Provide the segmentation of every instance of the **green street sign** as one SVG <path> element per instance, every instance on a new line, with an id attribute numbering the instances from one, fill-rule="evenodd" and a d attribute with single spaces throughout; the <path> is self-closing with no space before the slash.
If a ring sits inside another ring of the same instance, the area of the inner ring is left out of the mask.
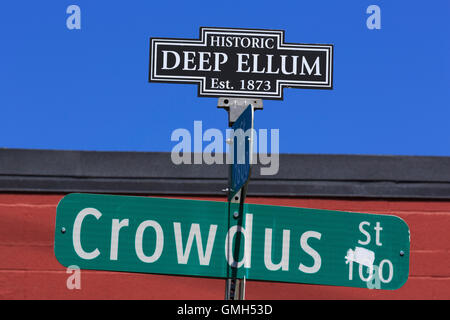
<path id="1" fill-rule="evenodd" d="M 69 194 L 61 200 L 57 208 L 54 255 L 63 266 L 76 265 L 82 269 L 119 271 L 224 278 L 230 277 L 233 268 L 240 279 L 273 281 L 384 289 L 396 289 L 402 286 L 408 278 L 410 249 L 409 230 L 405 222 L 394 216 L 275 206 L 245 204 L 242 226 L 235 225 L 240 219 L 228 221 L 228 202 L 222 202 L 139 197 L 85 194 Z M 240 241 L 241 248 L 239 257 L 232 252 L 235 241 Z"/>

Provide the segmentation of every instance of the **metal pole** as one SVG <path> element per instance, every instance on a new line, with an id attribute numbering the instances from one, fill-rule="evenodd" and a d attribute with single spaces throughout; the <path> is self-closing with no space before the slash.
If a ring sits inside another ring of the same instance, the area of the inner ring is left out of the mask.
<path id="1" fill-rule="evenodd" d="M 226 281 L 225 300 L 244 300 L 245 282 L 237 277 L 237 268 L 233 267 L 228 267 L 231 268 L 231 274 Z M 243 187 L 233 198 L 229 200 L 229 204 L 228 211 L 229 227 L 230 227 L 232 219 L 237 219 L 237 225 L 242 226 L 243 219 L 244 213 L 244 207 L 245 191 L 246 187 Z M 240 247 L 240 238 L 237 238 L 234 248 L 231 249 L 231 254 L 236 253 L 239 257 Z M 236 204 L 239 205 L 238 211 L 235 211 Z M 230 243 L 230 247 L 233 239 L 229 239 Z"/>
<path id="2" fill-rule="evenodd" d="M 224 108 L 228 113 L 228 123 L 229 127 L 232 127 L 234 123 L 248 106 L 248 105 L 252 105 L 254 110 L 263 109 L 263 104 L 261 99 L 233 98 L 219 98 L 218 104 L 218 108 Z M 238 219 L 237 224 L 242 227 L 242 225 L 244 214 L 244 203 L 247 191 L 247 183 L 239 190 L 231 200 L 229 196 L 231 191 L 231 177 L 232 163 L 228 167 L 228 182 L 227 195 L 229 204 L 228 207 L 228 228 L 230 228 L 232 219 Z M 226 300 L 245 300 L 245 278 L 240 280 L 237 276 L 237 268 L 231 267 L 227 270 L 231 270 L 231 274 L 227 280 L 226 278 L 225 297 Z M 236 240 L 234 249 L 231 253 L 239 253 L 240 247 L 240 240 Z M 235 209 L 236 205 L 239 205 L 239 209 L 236 217 L 235 213 Z M 233 141 L 229 144 L 234 148 Z M 229 242 L 233 242 L 231 238 Z M 253 152 L 251 149 L 249 152 Z"/>

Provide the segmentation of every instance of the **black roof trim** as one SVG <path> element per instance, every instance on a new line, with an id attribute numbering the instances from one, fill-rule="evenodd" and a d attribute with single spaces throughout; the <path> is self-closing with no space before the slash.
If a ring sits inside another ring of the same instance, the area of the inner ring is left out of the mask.
<path id="1" fill-rule="evenodd" d="M 226 195 L 222 190 L 227 187 L 227 165 L 215 164 L 174 165 L 169 152 L 114 152 L 13 149 L 0 149 L 0 192 L 49 192 L 53 193 L 82 192 L 132 194 L 141 194 Z M 272 176 L 260 175 L 261 164 L 254 165 L 248 191 L 248 196 L 330 197 L 396 198 L 423 199 L 450 199 L 450 157 L 410 156 L 335 155 L 280 154 L 279 172 Z"/>

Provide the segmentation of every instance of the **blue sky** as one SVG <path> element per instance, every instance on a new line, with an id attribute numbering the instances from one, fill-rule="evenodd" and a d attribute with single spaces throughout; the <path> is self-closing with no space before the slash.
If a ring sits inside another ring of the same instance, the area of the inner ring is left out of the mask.
<path id="1" fill-rule="evenodd" d="M 280 129 L 280 153 L 429 155 L 450 156 L 450 38 L 449 33 L 450 1 L 332 1 L 77 1 L 3 1 L 0 13 L 1 44 L 0 57 L 0 147 L 77 150 L 170 151 L 176 143 L 170 140 L 171 133 L 178 128 L 193 130 L 194 120 L 202 120 L 204 130 L 210 128 L 227 129 L 227 113 L 216 108 L 217 98 L 198 98 L 196 85 L 148 83 L 149 37 L 198 38 L 200 26 L 275 29 L 285 30 L 285 42 L 334 44 L 334 90 L 284 89 L 284 101 L 264 101 L 264 110 L 255 112 L 255 128 Z M 81 30 L 69 30 L 66 26 L 66 7 L 76 3 L 81 9 Z M 381 8 L 381 30 L 369 30 L 366 26 L 366 8 L 373 3 Z"/>

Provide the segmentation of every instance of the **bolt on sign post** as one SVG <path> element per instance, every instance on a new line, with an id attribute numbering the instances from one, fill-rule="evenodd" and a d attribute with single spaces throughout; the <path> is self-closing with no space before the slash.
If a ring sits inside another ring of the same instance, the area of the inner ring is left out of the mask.
<path id="1" fill-rule="evenodd" d="M 122 196 L 86 194 L 69 194 L 62 199 L 57 207 L 54 250 L 57 260 L 64 266 L 76 265 L 83 269 L 179 275 L 228 279 L 231 265 L 238 279 L 257 280 L 355 287 L 392 290 L 401 287 L 408 279 L 410 249 L 409 228 L 403 220 L 395 216 L 263 205 L 243 204 L 243 217 L 228 225 L 228 202 Z M 237 241 L 241 243 L 240 255 L 230 252 L 230 244 L 234 246 Z"/>

